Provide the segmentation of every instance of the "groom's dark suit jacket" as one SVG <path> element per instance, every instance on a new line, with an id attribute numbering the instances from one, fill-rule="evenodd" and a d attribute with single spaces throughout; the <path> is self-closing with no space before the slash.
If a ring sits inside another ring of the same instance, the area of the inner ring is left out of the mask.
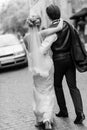
<path id="1" fill-rule="evenodd" d="M 61 58 L 65 57 L 66 53 L 69 53 L 71 49 L 71 37 L 70 30 L 68 25 L 64 20 L 63 25 L 63 29 L 60 31 L 56 33 L 58 37 L 56 41 L 52 44 L 51 48 L 53 53 L 53 60 L 56 58 L 60 56 L 60 58 L 63 57 Z M 49 27 L 56 27 L 58 25 L 59 21 L 57 20 L 55 21 L 53 21 L 52 25 Z"/>
<path id="2" fill-rule="evenodd" d="M 62 59 L 70 57 L 72 58 L 75 65 L 78 70 L 78 71 L 83 72 L 87 71 L 87 51 L 85 49 L 84 43 L 81 42 L 79 35 L 76 30 L 76 29 L 71 26 L 73 25 L 71 25 L 65 21 L 63 23 L 63 29 L 60 31 L 56 33 L 58 37 L 56 41 L 52 44 L 51 48 L 53 53 L 53 60 Z M 55 27 L 57 26 L 59 22 L 58 21 L 54 21 L 50 27 Z"/>

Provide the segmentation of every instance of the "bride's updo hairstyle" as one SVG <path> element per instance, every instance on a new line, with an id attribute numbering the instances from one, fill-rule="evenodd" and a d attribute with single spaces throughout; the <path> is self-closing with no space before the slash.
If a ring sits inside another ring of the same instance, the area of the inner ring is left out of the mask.
<path id="1" fill-rule="evenodd" d="M 27 23 L 29 26 L 30 27 L 38 27 L 39 28 L 41 24 L 41 20 L 40 16 L 36 15 L 38 16 L 32 16 L 31 18 L 27 18 Z"/>

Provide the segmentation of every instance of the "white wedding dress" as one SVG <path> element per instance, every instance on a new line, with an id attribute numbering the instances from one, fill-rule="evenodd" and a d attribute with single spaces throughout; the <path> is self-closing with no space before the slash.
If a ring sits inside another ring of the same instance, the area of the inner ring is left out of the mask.
<path id="1" fill-rule="evenodd" d="M 34 99 L 33 106 L 33 110 L 36 116 L 37 120 L 37 122 L 41 122 L 41 121 L 45 122 L 46 121 L 51 121 L 52 123 L 53 117 L 54 100 L 55 95 L 54 90 L 54 85 L 53 87 L 54 81 L 54 68 L 52 59 L 49 54 L 49 50 L 51 45 L 56 39 L 57 38 L 56 34 L 52 34 L 54 35 L 49 36 L 46 38 L 45 38 L 44 42 L 38 44 L 37 42 L 38 41 L 33 39 L 35 42 L 31 45 L 30 43 L 30 56 L 28 57 L 29 59 L 29 68 L 31 72 L 32 70 L 33 76 L 34 86 L 33 91 Z M 28 39 L 29 42 L 28 34 L 27 37 L 24 39 Z"/>

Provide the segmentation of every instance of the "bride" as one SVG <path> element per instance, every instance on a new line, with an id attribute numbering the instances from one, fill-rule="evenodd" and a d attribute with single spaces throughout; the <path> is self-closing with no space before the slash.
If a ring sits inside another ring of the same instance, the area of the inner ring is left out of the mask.
<path id="1" fill-rule="evenodd" d="M 54 28 L 50 28 L 42 30 L 40 30 L 41 22 L 41 17 L 37 15 L 33 15 L 32 17 L 27 20 L 27 22 L 29 26 L 29 35 L 26 35 L 24 39 L 25 42 L 27 42 L 29 47 L 30 47 L 29 66 L 30 71 L 32 71 L 33 77 L 34 86 L 33 91 L 34 102 L 33 103 L 33 110 L 36 117 L 36 126 L 44 126 L 46 130 L 51 130 L 52 128 L 53 118 L 54 100 L 55 95 L 54 90 L 53 81 L 54 83 L 54 68 L 52 59 L 49 52 L 50 48 L 50 47 L 52 44 L 57 38 L 56 32 L 61 30 L 63 25 L 63 21 L 61 18 L 58 26 Z"/>

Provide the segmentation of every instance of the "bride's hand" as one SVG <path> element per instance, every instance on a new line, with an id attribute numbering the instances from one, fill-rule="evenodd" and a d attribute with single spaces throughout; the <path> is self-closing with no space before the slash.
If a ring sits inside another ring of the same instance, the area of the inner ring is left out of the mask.
<path id="1" fill-rule="evenodd" d="M 63 27 L 63 20 L 64 19 L 60 18 L 60 23 L 59 21 L 58 28 L 59 26 L 61 31 Z"/>

